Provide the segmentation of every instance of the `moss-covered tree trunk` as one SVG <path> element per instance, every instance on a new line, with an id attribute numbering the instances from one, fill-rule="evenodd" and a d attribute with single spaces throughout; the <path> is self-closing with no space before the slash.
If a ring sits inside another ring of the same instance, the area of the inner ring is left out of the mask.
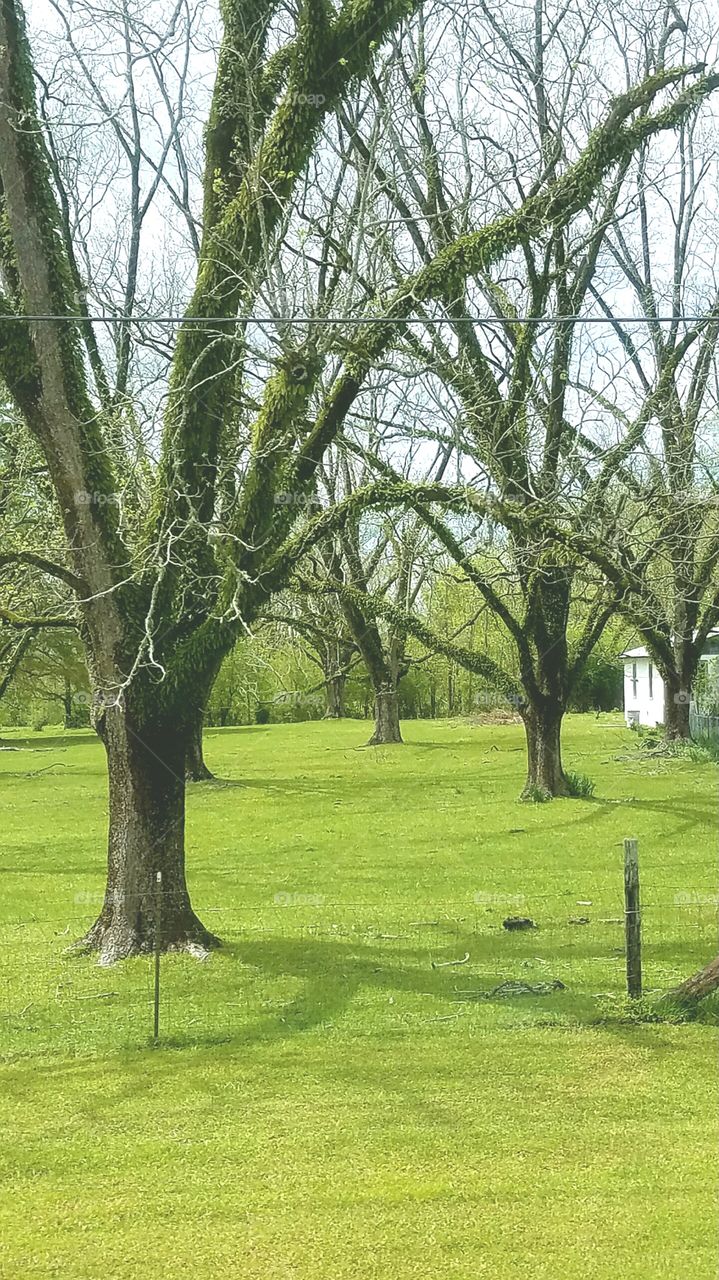
<path id="1" fill-rule="evenodd" d="M 562 763 L 561 748 L 561 731 L 570 680 L 570 664 L 567 637 L 573 571 L 571 566 L 555 559 L 541 547 L 538 551 L 529 543 L 523 550 L 526 562 L 532 564 L 532 572 L 525 577 L 524 586 L 527 605 L 523 626 L 523 643 L 519 655 L 526 701 L 521 710 L 527 741 L 528 768 L 523 797 L 528 798 L 540 793 L 552 797 L 569 794 Z"/>
<path id="2" fill-rule="evenodd" d="M 551 797 L 568 795 L 568 786 L 562 765 L 561 748 L 561 730 L 564 708 L 559 704 L 546 700 L 540 704 L 527 706 L 522 711 L 527 743 L 527 776 L 522 798 L 538 798 L 539 793 Z"/>
<path id="3" fill-rule="evenodd" d="M 399 715 L 398 681 L 391 665 L 385 658 L 381 648 L 381 641 L 377 632 L 376 642 L 367 648 L 367 657 L 363 651 L 372 684 L 374 695 L 374 731 L 367 745 L 402 744 Z M 373 623 L 368 623 L 369 630 L 377 630 Z"/>
<path id="4" fill-rule="evenodd" d="M 328 640 L 322 649 L 321 656 L 325 686 L 326 707 L 324 719 L 343 719 L 346 715 L 345 700 L 347 677 L 347 667 L 351 651 L 348 646 L 338 640 Z"/>
<path id="5" fill-rule="evenodd" d="M 346 714 L 345 703 L 346 675 L 341 673 L 328 676 L 325 686 L 326 694 L 326 710 L 324 719 L 337 719 L 344 718 Z"/>
<path id="6" fill-rule="evenodd" d="M 106 893 L 101 913 L 80 944 L 98 952 L 101 963 L 109 964 L 131 955 L 152 951 L 155 941 L 157 872 L 161 872 L 161 944 L 164 950 L 205 951 L 218 943 L 193 912 L 185 876 L 185 756 L 189 731 L 181 725 L 165 725 L 161 731 L 133 721 L 123 706 L 107 708 L 100 728 L 109 766 L 109 825 Z"/>
<path id="7" fill-rule="evenodd" d="M 376 664 L 372 676 L 375 698 L 375 729 L 369 745 L 403 743 L 400 726 L 399 707 L 399 681 L 407 671 L 406 655 L 406 639 L 399 633 L 394 631 L 389 644 L 389 651 L 386 657 L 382 651 L 383 662 L 380 666 Z M 379 634 L 377 638 L 381 646 Z"/>
<path id="8" fill-rule="evenodd" d="M 368 745 L 374 746 L 386 744 L 401 744 L 403 741 L 400 728 L 398 690 L 395 683 L 390 681 L 385 684 L 380 684 L 375 687 L 374 713 L 375 723 L 374 731 Z"/>
<path id="9" fill-rule="evenodd" d="M 341 599 L 343 609 L 351 634 L 369 675 L 374 695 L 374 731 L 367 745 L 401 744 L 403 740 L 400 732 L 398 690 L 399 670 L 392 651 L 386 653 L 377 622 L 373 616 L 359 607 L 358 595 L 354 598 L 345 593 Z M 362 595 L 366 590 L 365 583 Z"/>

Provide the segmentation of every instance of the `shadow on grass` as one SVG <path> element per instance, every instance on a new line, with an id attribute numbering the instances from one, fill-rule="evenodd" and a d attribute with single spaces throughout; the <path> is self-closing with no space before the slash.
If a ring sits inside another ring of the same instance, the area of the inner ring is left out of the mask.
<path id="1" fill-rule="evenodd" d="M 628 813 L 655 813 L 680 820 L 680 824 L 674 830 L 674 835 L 681 834 L 695 827 L 699 828 L 715 823 L 715 806 L 709 796 L 702 804 L 692 803 L 690 807 L 679 804 L 672 800 L 648 800 L 635 797 L 604 798 L 599 795 L 587 798 L 576 798 L 570 797 L 554 800 L 549 804 L 540 806 L 524 803 L 520 808 L 532 811 L 537 808 L 543 813 L 548 812 L 552 819 L 551 826 L 553 832 L 573 829 L 594 824 L 596 820 L 596 810 L 601 809 L 608 818 L 621 809 L 626 809 Z M 566 821 L 556 821 L 558 814 L 566 811 L 564 805 L 577 806 L 568 815 Z M 588 806 L 587 810 L 579 809 L 582 805 Z"/>
<path id="2" fill-rule="evenodd" d="M 673 800 L 648 800 L 631 796 L 607 798 L 595 795 L 587 798 L 563 797 L 542 806 L 520 801 L 519 789 L 515 798 L 505 802 L 506 813 L 513 821 L 523 813 L 539 812 L 550 816 L 553 831 L 595 823 L 598 809 L 610 816 L 618 809 L 625 808 L 633 813 L 648 812 L 683 819 L 685 826 L 714 823 L 715 809 L 711 796 L 700 802 L 680 804 Z M 289 794 L 337 794 L 349 800 L 356 794 L 366 799 L 368 780 L 367 775 L 330 777 L 319 773 L 308 776 L 283 776 L 272 773 L 269 777 L 252 776 L 241 779 L 219 777 L 191 785 L 195 788 L 233 786 L 273 793 L 282 792 Z M 419 777 L 409 767 L 406 774 L 402 771 L 372 779 L 373 787 L 394 790 L 409 783 L 409 790 L 426 799 L 428 790 L 466 796 L 473 784 L 464 774 L 457 775 L 450 767 L 446 773 L 434 772 L 431 777 Z M 515 772 L 494 771 L 489 779 L 494 786 L 515 780 Z"/>
<path id="3" fill-rule="evenodd" d="M 452 943 L 458 957 L 470 951 L 472 966 L 431 965 L 429 946 L 421 944 L 403 949 L 401 955 L 378 946 L 302 938 L 249 940 L 224 944 L 223 955 L 257 971 L 261 977 L 272 980 L 295 979 L 302 983 L 302 991 L 278 1010 L 258 1018 L 237 1033 L 243 1041 L 281 1040 L 330 1024 L 346 1013 L 360 993 L 385 996 L 388 1004 L 401 994 L 428 997 L 436 1004 L 426 1009 L 426 1016 L 411 1012 L 424 1026 L 449 1015 L 459 1015 L 470 1006 L 498 1003 L 557 1017 L 589 1018 L 594 1008 L 590 995 L 583 992 L 553 992 L 545 996 L 517 995 L 499 1000 L 486 994 L 499 984 L 496 937 L 452 934 Z M 401 1007 L 393 1010 L 400 1020 L 388 1032 L 407 1031 Z M 516 979 L 532 982 L 518 958 Z M 506 970 L 507 958 L 503 957 L 502 968 Z M 205 1043 L 203 1036 L 192 1043 Z M 436 942 L 430 951 L 439 952 Z"/>
<path id="4" fill-rule="evenodd" d="M 539 1028 L 555 1029 L 557 1034 L 606 1033 L 636 1049 L 666 1056 L 682 1049 L 681 1036 L 663 1040 L 658 1026 L 628 1020 L 620 992 L 601 996 L 586 971 L 575 979 L 555 953 L 541 967 L 524 965 L 525 955 L 514 946 L 515 939 L 452 932 L 452 936 L 400 948 L 383 946 L 376 941 L 274 936 L 227 941 L 207 968 L 189 969 L 186 957 L 167 958 L 161 1042 L 155 1048 L 161 1063 L 163 1051 L 189 1054 L 231 1046 L 235 1052 L 262 1046 L 304 1052 L 303 1037 L 309 1037 L 319 1053 L 328 1033 L 342 1020 L 341 1042 L 379 1045 L 402 1042 L 411 1056 L 413 1046 L 447 1043 L 447 1049 L 478 1034 L 478 1054 L 485 1033 L 521 1036 Z M 42 1044 L 43 1063 L 36 1059 L 37 1045 L 6 1055 L 3 1066 L 20 1070 L 16 1081 L 7 1080 L 9 1089 L 26 1087 L 23 1063 L 33 1059 L 32 1075 L 66 1071 L 57 1056 L 67 1054 L 68 1044 Z M 141 1032 L 139 1011 L 124 1041 L 108 1051 L 99 1040 L 81 1058 L 85 1062 L 135 1060 L 153 1047 Z M 490 994 L 502 981 L 547 982 L 561 975 L 567 989 L 543 994 Z M 472 961 L 466 966 L 432 967 L 431 957 L 461 957 L 468 950 Z M 693 969 L 695 956 L 685 964 L 674 949 L 673 967 Z M 122 1015 L 122 999 L 107 1014 L 108 1020 Z M 52 1023 L 57 1021 L 57 1008 L 51 1003 Z"/>

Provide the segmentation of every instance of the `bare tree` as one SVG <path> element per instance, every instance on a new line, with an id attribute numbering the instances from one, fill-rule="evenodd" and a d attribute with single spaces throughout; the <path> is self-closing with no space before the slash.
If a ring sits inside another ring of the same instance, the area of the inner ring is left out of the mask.
<path id="1" fill-rule="evenodd" d="M 626 186 L 633 164 L 642 183 L 650 145 L 647 140 L 617 166 L 575 216 L 522 243 L 490 269 L 482 267 L 451 302 L 441 327 L 429 311 L 426 335 L 406 334 L 405 348 L 417 367 L 440 379 L 456 406 L 442 424 L 445 435 L 452 433 L 464 473 L 496 501 L 493 516 L 507 531 L 492 538 L 494 553 L 488 554 L 488 524 L 453 526 L 427 508 L 423 513 L 439 542 L 503 624 L 515 652 L 519 686 L 506 669 L 494 675 L 518 706 L 525 724 L 528 750 L 527 794 L 562 795 L 569 790 L 561 759 L 561 723 L 574 687 L 607 622 L 627 593 L 617 576 L 602 580 L 581 542 L 574 549 L 554 536 L 545 516 L 572 510 L 578 529 L 599 528 L 598 504 L 608 506 L 613 478 L 627 463 L 626 449 L 611 447 L 595 429 L 596 405 L 606 403 L 608 390 L 601 360 L 576 323 L 600 295 L 602 275 L 615 250 L 610 232 L 626 217 Z M 433 54 L 442 67 L 444 50 L 424 21 L 388 62 L 384 79 L 372 81 L 391 153 L 372 153 L 362 130 L 344 114 L 359 164 L 373 169 L 378 201 L 384 200 L 400 229 L 383 241 L 393 277 L 402 279 L 408 257 L 425 261 L 451 244 L 491 207 L 509 209 L 528 192 L 559 182 L 579 137 L 587 131 L 602 70 L 589 54 L 600 11 L 564 23 L 565 9 L 553 16 L 536 0 L 530 24 L 517 26 L 514 16 L 484 5 L 484 74 L 503 101 L 513 104 L 505 120 L 493 119 L 493 132 L 479 133 L 467 114 L 477 87 L 461 58 L 447 141 L 447 115 L 438 113 Z M 632 65 L 629 44 L 622 63 L 628 88 L 637 73 L 659 73 L 668 42 L 676 35 L 657 14 L 662 39 Z M 581 610 L 585 625 L 571 647 L 568 638 L 573 617 Z M 464 50 L 474 34 L 463 29 L 457 37 Z M 470 670 L 476 670 L 477 654 L 464 654 Z M 492 184 L 477 192 L 477 173 Z"/>
<path id="2" fill-rule="evenodd" d="M 425 553 L 428 539 L 422 519 L 413 513 L 397 517 L 389 513 L 368 518 L 358 511 L 348 515 L 325 557 L 325 576 L 332 590 L 337 583 L 348 589 L 339 591 L 338 598 L 350 633 L 364 663 L 373 689 L 375 723 L 369 746 L 402 742 L 399 712 L 399 684 L 410 668 L 405 629 L 382 624 L 370 607 L 362 608 L 361 597 L 378 594 L 402 611 L 414 608 L 432 566 Z M 373 430 L 363 449 L 352 452 L 346 447 L 340 451 L 333 473 L 323 468 L 324 485 L 332 504 L 345 500 L 373 477 L 372 459 L 382 448 L 380 397 L 374 395 L 372 408 Z M 424 462 L 428 481 L 439 483 L 445 474 L 451 452 L 441 447 Z M 413 474 L 415 452 L 408 429 L 404 463 L 406 480 Z"/>
<path id="3" fill-rule="evenodd" d="M 716 474 L 717 342 L 719 335 L 719 288 L 715 210 L 708 205 L 716 185 L 717 159 L 714 137 L 695 120 L 679 128 L 675 149 L 659 164 L 645 146 L 638 152 L 633 201 L 614 221 L 608 236 L 614 280 L 624 279 L 634 295 L 639 318 L 628 323 L 609 292 L 596 282 L 590 287 L 598 308 L 606 317 L 617 346 L 602 355 L 615 371 L 613 395 L 604 397 L 602 409 L 615 426 L 613 475 L 605 465 L 595 479 L 591 507 L 574 515 L 575 544 L 601 568 L 621 602 L 622 609 L 643 637 L 664 680 L 664 723 L 668 739 L 688 738 L 690 694 L 709 632 L 719 624 L 719 488 Z"/>

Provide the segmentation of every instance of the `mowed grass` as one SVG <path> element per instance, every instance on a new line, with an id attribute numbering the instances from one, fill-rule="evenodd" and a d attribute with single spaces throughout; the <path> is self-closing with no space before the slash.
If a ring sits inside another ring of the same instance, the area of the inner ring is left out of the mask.
<path id="1" fill-rule="evenodd" d="M 622 838 L 640 838 L 646 986 L 665 989 L 716 951 L 717 773 L 713 765 L 640 758 L 619 717 L 572 717 L 566 726 L 566 763 L 596 779 L 596 797 L 535 806 L 517 803 L 525 765 L 520 727 L 409 722 L 405 748 L 363 749 L 369 726 L 355 722 L 258 727 L 207 734 L 207 759 L 221 780 L 189 789 L 188 869 L 195 906 L 227 945 L 203 964 L 177 955 L 163 959 L 162 1041 L 151 1047 L 151 961 L 144 958 L 110 970 L 63 952 L 94 916 L 103 885 L 105 784 L 103 751 L 88 735 L 3 735 L 19 749 L 0 753 L 2 812 L 0 935 L 0 1276 L 174 1280 L 186 1274 L 261 1280 L 432 1280 L 447 1277 L 715 1280 L 717 1272 L 717 1040 L 712 1025 L 632 1023 L 625 1015 L 622 937 Z M 501 982 L 557 980 L 567 989 L 547 995 L 484 996 Z M 500 925 L 506 914 L 531 915 L 538 931 L 509 935 Z"/>

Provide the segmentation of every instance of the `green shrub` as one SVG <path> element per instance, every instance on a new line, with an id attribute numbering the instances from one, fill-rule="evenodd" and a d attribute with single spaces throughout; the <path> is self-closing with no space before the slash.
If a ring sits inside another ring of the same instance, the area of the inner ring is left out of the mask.
<path id="1" fill-rule="evenodd" d="M 626 1024 L 666 1023 L 671 1024 L 680 1024 L 696 1020 L 696 1010 L 674 1003 L 661 993 L 649 993 L 637 998 L 625 996 L 618 1000 L 600 999 L 601 1021 L 615 1021 Z"/>
<path id="2" fill-rule="evenodd" d="M 595 782 L 585 774 L 571 771 L 565 774 L 569 796 L 576 798 L 590 798 L 595 793 Z"/>
<path id="3" fill-rule="evenodd" d="M 719 761 L 719 744 L 709 739 L 703 739 L 699 741 L 685 740 L 676 741 L 670 744 L 671 754 L 688 760 L 694 763 L 710 763 Z"/>

